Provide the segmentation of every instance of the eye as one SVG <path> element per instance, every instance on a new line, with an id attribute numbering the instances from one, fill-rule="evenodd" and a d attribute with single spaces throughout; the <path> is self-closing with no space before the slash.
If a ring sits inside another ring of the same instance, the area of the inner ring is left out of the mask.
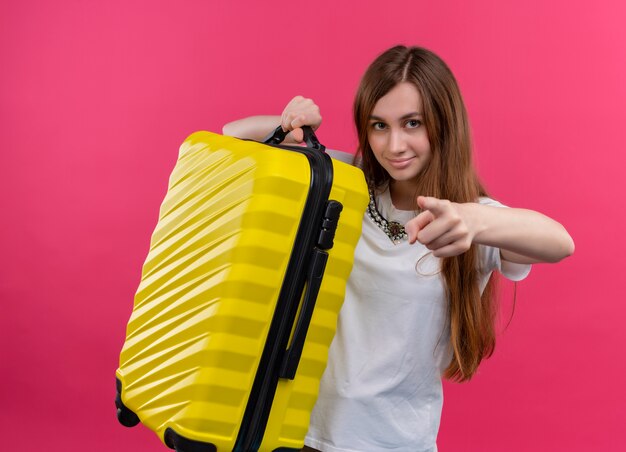
<path id="1" fill-rule="evenodd" d="M 386 128 L 386 124 L 385 124 L 381 122 L 375 122 L 371 124 L 371 128 L 374 130 L 378 131 L 383 130 Z"/>
<path id="2" fill-rule="evenodd" d="M 416 119 L 412 119 L 407 121 L 406 126 L 409 128 L 417 128 L 422 125 L 421 121 L 420 121 Z"/>

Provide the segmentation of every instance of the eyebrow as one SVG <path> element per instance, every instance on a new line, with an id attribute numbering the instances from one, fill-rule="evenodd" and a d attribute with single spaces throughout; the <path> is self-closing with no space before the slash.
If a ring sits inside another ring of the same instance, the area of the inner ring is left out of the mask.
<path id="1" fill-rule="evenodd" d="M 399 118 L 400 120 L 404 120 L 412 117 L 416 117 L 416 116 L 420 117 L 423 115 L 419 112 L 415 111 L 416 112 L 411 112 L 406 114 Z M 382 121 L 385 119 L 374 115 L 370 115 L 369 120 Z"/>

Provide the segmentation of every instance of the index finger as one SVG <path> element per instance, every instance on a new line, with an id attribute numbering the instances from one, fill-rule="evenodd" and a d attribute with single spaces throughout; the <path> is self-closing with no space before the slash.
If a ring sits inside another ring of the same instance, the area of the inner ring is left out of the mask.
<path id="1" fill-rule="evenodd" d="M 293 130 L 309 124 L 307 123 L 308 119 L 305 114 L 299 114 L 291 121 L 290 125 L 292 129 Z"/>
<path id="2" fill-rule="evenodd" d="M 437 217 L 443 215 L 448 209 L 449 201 L 443 200 L 433 197 L 419 196 L 417 200 L 418 206 L 423 210 L 427 210 L 433 213 Z"/>
<path id="3" fill-rule="evenodd" d="M 429 211 L 425 210 L 412 219 L 408 221 L 405 225 L 405 230 L 408 236 L 409 243 L 412 244 L 417 240 L 417 234 L 431 222 L 434 220 L 434 215 Z"/>

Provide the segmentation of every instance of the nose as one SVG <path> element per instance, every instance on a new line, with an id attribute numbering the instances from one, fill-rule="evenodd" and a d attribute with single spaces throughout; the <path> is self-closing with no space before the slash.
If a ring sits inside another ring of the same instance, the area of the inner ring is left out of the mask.
<path id="1" fill-rule="evenodd" d="M 406 143 L 403 131 L 402 130 L 392 129 L 389 135 L 389 152 L 396 154 L 400 154 L 406 150 Z"/>

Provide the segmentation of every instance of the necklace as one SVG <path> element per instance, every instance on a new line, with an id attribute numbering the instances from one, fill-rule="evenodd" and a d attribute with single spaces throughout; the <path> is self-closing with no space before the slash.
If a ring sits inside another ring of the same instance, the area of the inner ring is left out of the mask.
<path id="1" fill-rule="evenodd" d="M 389 221 L 383 217 L 381 213 L 377 209 L 374 196 L 372 189 L 369 189 L 369 193 L 370 201 L 367 210 L 367 215 L 389 238 L 396 245 L 408 237 L 403 225 L 395 221 Z"/>

